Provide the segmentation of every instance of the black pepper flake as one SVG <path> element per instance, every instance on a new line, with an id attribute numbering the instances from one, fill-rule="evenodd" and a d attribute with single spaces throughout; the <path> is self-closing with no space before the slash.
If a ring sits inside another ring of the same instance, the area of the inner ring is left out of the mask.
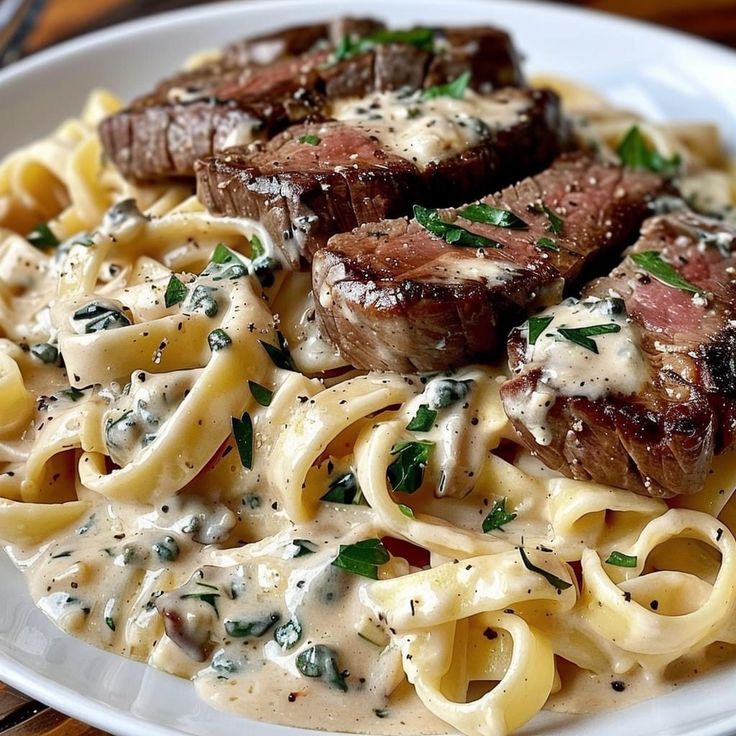
<path id="1" fill-rule="evenodd" d="M 722 537 L 723 533 L 723 529 L 722 528 L 718 528 L 716 532 L 716 541 L 720 541 Z"/>
<path id="2" fill-rule="evenodd" d="M 631 593 L 627 591 L 623 594 L 626 602 L 630 602 L 631 600 Z"/>
<path id="3" fill-rule="evenodd" d="M 488 627 L 484 630 L 483 634 L 485 638 L 489 640 L 493 640 L 497 638 L 498 637 L 498 633 L 493 629 L 490 627 Z"/>
<path id="4" fill-rule="evenodd" d="M 298 696 L 299 695 L 295 692 L 290 692 L 288 695 L 288 701 L 291 703 L 295 702 Z"/>
<path id="5" fill-rule="evenodd" d="M 613 681 L 611 684 L 612 689 L 617 692 L 623 692 L 626 688 L 626 684 L 621 681 Z"/>
<path id="6" fill-rule="evenodd" d="M 650 603 L 650 607 L 651 609 L 656 611 L 658 609 L 659 603 L 657 600 L 652 600 Z"/>

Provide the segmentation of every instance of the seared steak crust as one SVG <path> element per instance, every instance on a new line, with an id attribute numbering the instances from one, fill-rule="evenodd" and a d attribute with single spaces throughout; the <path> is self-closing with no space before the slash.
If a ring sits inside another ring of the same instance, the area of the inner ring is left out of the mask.
<path id="1" fill-rule="evenodd" d="M 650 376 L 639 393 L 592 398 L 558 395 L 545 420 L 552 439 L 549 445 L 538 443 L 513 407 L 544 379 L 544 366 L 526 365 L 526 341 L 523 328 L 515 331 L 509 341 L 510 366 L 517 375 L 501 389 L 505 406 L 522 441 L 549 466 L 573 478 L 589 480 L 662 497 L 701 491 L 715 454 L 733 445 L 736 422 L 736 287 L 736 228 L 725 226 L 722 222 L 684 212 L 651 218 L 643 226 L 641 237 L 628 253 L 627 259 L 608 276 L 592 282 L 583 292 L 583 297 L 621 297 L 633 324 L 641 333 L 641 348 Z M 653 251 L 700 292 L 663 283 L 635 263 L 629 256 Z M 611 381 L 626 365 L 611 365 Z"/>
<path id="2" fill-rule="evenodd" d="M 502 247 L 480 249 L 454 246 L 427 231 L 414 220 L 401 219 L 365 225 L 353 232 L 333 237 L 326 248 L 317 252 L 313 264 L 313 284 L 320 327 L 352 364 L 359 368 L 408 372 L 442 370 L 494 357 L 507 329 L 541 305 L 559 302 L 564 283 L 572 287 L 579 279 L 583 266 L 595 257 L 622 249 L 646 215 L 648 202 L 664 188 L 660 178 L 648 173 L 629 171 L 579 155 L 565 155 L 544 172 L 481 200 L 485 204 L 510 210 L 529 225 L 526 229 L 509 229 L 465 220 L 457 210 L 441 210 L 441 218 L 499 243 Z M 552 234 L 543 205 L 560 215 L 564 222 L 560 234 Z M 544 238 L 552 241 L 557 251 L 537 245 Z"/>
<path id="3" fill-rule="evenodd" d="M 126 177 L 139 180 L 192 176 L 194 161 L 240 143 L 267 139 L 288 126 L 311 117 L 322 119 L 331 100 L 408 87 L 416 89 L 450 81 L 465 70 L 472 71 L 472 87 L 480 89 L 523 82 L 518 57 L 507 34 L 492 28 L 438 30 L 435 35 L 436 53 L 400 43 L 382 44 L 333 64 L 329 52 L 338 33 L 369 33 L 381 28 L 375 21 L 346 19 L 338 29 L 326 26 L 311 27 L 300 40 L 293 29 L 229 47 L 221 60 L 165 80 L 150 93 L 133 101 L 129 107 L 103 120 L 98 129 L 106 152 Z M 312 39 L 326 35 L 325 43 L 312 44 Z"/>
<path id="4" fill-rule="evenodd" d="M 518 176 L 540 170 L 552 160 L 564 144 L 567 130 L 558 99 L 552 92 L 508 88 L 489 95 L 503 107 L 520 103 L 519 112 L 510 124 L 499 127 L 488 126 L 481 141 L 473 147 L 420 168 L 415 162 L 387 151 L 370 131 L 350 121 L 295 126 L 270 141 L 259 151 L 231 148 L 223 154 L 196 163 L 198 197 L 214 214 L 250 217 L 261 221 L 287 253 L 295 241 L 302 256 L 310 260 L 333 234 L 348 231 L 362 224 L 408 214 L 415 203 L 433 207 L 456 204 L 476 198 L 490 187 L 503 186 Z M 298 259 L 299 252 L 292 248 L 291 260 Z M 309 139 L 319 142 L 313 146 L 304 143 Z"/>

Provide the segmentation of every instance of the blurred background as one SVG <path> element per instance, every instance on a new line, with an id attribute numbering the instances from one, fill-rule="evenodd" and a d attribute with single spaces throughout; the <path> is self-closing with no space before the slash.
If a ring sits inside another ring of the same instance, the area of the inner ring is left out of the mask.
<path id="1" fill-rule="evenodd" d="M 179 7 L 204 4 L 203 0 L 0 0 L 0 66 L 63 40 L 93 30 L 126 20 Z M 561 0 L 566 4 L 584 6 L 658 23 L 704 37 L 729 46 L 736 47 L 736 0 Z"/>

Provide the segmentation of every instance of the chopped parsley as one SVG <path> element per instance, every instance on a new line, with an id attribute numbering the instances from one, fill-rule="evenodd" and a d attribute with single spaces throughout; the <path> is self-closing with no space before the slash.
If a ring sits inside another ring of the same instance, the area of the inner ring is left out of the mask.
<path id="1" fill-rule="evenodd" d="M 274 639 L 279 646 L 284 650 L 292 649 L 298 643 L 301 638 L 302 632 L 302 628 L 300 623 L 295 617 L 285 623 L 277 627 L 274 632 Z"/>
<path id="2" fill-rule="evenodd" d="M 517 513 L 508 513 L 506 510 L 506 503 L 507 499 L 505 497 L 495 502 L 490 512 L 483 521 L 482 527 L 483 533 L 488 533 L 493 530 L 498 530 L 503 531 L 502 527 L 517 518 Z"/>
<path id="3" fill-rule="evenodd" d="M 37 359 L 46 364 L 56 364 L 59 358 L 59 351 L 57 347 L 48 343 L 38 343 L 30 346 L 30 353 Z"/>
<path id="4" fill-rule="evenodd" d="M 315 553 L 317 548 L 310 541 L 303 539 L 294 539 L 291 543 L 294 552 L 288 556 L 292 559 Z"/>
<path id="5" fill-rule="evenodd" d="M 214 288 L 203 285 L 197 285 L 194 289 L 189 300 L 187 309 L 191 312 L 201 312 L 211 318 L 217 315 L 219 308 L 218 304 L 213 295 L 216 291 Z"/>
<path id="6" fill-rule="evenodd" d="M 434 393 L 430 405 L 433 409 L 445 408 L 457 402 L 466 398 L 472 388 L 474 383 L 472 379 L 462 380 L 447 378 L 436 383 L 433 388 Z"/>
<path id="7" fill-rule="evenodd" d="M 524 565 L 527 569 L 542 576 L 559 591 L 561 591 L 573 587 L 571 583 L 565 581 L 544 569 L 536 566 L 529 560 L 523 548 L 519 547 L 518 549 Z"/>
<path id="8" fill-rule="evenodd" d="M 542 237 L 537 240 L 536 245 L 538 248 L 559 252 L 560 250 L 554 239 L 547 237 Z"/>
<path id="9" fill-rule="evenodd" d="M 475 222 L 494 225 L 502 228 L 515 229 L 527 229 L 529 225 L 511 211 L 503 208 L 496 207 L 483 203 L 477 203 L 466 206 L 459 211 L 459 214 L 466 219 Z"/>
<path id="10" fill-rule="evenodd" d="M 270 343 L 263 340 L 258 340 L 274 364 L 279 368 L 287 370 L 294 370 L 294 368 L 288 348 L 286 340 L 281 332 L 277 330 L 278 348 Z"/>
<path id="11" fill-rule="evenodd" d="M 329 486 L 328 491 L 320 498 L 322 500 L 334 503 L 345 504 L 360 504 L 363 500 L 363 496 L 356 477 L 354 473 L 348 472 L 332 481 Z"/>
<path id="12" fill-rule="evenodd" d="M 255 382 L 249 380 L 248 385 L 252 396 L 261 406 L 268 407 L 271 403 L 273 395 L 273 391 Z"/>
<path id="13" fill-rule="evenodd" d="M 32 245 L 37 248 L 56 247 L 61 243 L 46 223 L 40 223 L 27 235 L 26 240 Z"/>
<path id="14" fill-rule="evenodd" d="M 433 426 L 438 413 L 436 409 L 430 409 L 427 404 L 420 404 L 415 415 L 407 425 L 406 429 L 410 431 L 421 432 L 427 432 L 431 430 Z"/>
<path id="15" fill-rule="evenodd" d="M 548 220 L 548 230 L 556 235 L 560 235 L 564 226 L 564 221 L 551 209 L 547 205 L 543 203 L 542 206 L 543 211 Z"/>
<path id="16" fill-rule="evenodd" d="M 427 28 L 416 28 L 408 30 L 380 30 L 367 36 L 356 38 L 348 35 L 344 36 L 337 46 L 333 54 L 333 61 L 342 61 L 375 48 L 376 46 L 394 43 L 408 45 L 427 51 L 432 51 L 434 47 L 434 30 Z"/>
<path id="17" fill-rule="evenodd" d="M 620 567 L 631 568 L 635 568 L 637 565 L 637 556 L 632 556 L 613 550 L 606 561 L 606 564 Z"/>
<path id="18" fill-rule="evenodd" d="M 187 297 L 188 290 L 182 281 L 172 274 L 168 283 L 165 293 L 165 306 L 168 308 L 180 303 Z"/>
<path id="19" fill-rule="evenodd" d="M 634 125 L 628 131 L 616 149 L 617 154 L 624 165 L 634 169 L 644 169 L 670 177 L 675 176 L 679 171 L 681 164 L 681 157 L 676 153 L 669 159 L 662 156 L 654 147 L 647 144 L 638 126 Z"/>
<path id="20" fill-rule="evenodd" d="M 260 258 L 266 254 L 265 249 L 259 237 L 255 234 L 253 234 L 250 239 L 250 246 L 251 250 L 250 255 L 252 260 L 256 260 Z"/>
<path id="21" fill-rule="evenodd" d="M 208 338 L 208 343 L 210 348 L 214 353 L 228 347 L 232 344 L 232 340 L 228 334 L 221 328 L 218 328 L 209 333 Z"/>
<path id="22" fill-rule="evenodd" d="M 113 307 L 107 306 L 98 302 L 91 302 L 73 313 L 72 319 L 76 321 L 86 320 L 85 330 L 85 334 L 90 334 L 112 329 L 130 326 L 132 322 L 121 311 Z"/>
<path id="23" fill-rule="evenodd" d="M 401 442 L 394 445 L 391 450 L 391 454 L 397 456 L 387 469 L 388 478 L 394 491 L 399 492 L 414 493 L 419 489 L 422 483 L 426 466 L 435 445 L 434 442 L 424 440 L 415 442 Z"/>
<path id="24" fill-rule="evenodd" d="M 313 146 L 317 146 L 321 142 L 321 138 L 319 136 L 311 134 L 307 134 L 302 136 L 298 138 L 298 142 L 304 144 L 312 145 Z"/>
<path id="25" fill-rule="evenodd" d="M 693 293 L 702 293 L 701 289 L 684 278 L 678 272 L 671 264 L 663 260 L 659 251 L 642 251 L 644 252 L 634 253 L 629 256 L 639 269 L 643 270 L 662 283 L 669 286 Z"/>
<path id="26" fill-rule="evenodd" d="M 340 546 L 337 556 L 331 564 L 352 573 L 376 580 L 378 576 L 378 567 L 388 562 L 391 557 L 380 539 L 374 538 L 360 541 L 354 544 Z"/>
<path id="27" fill-rule="evenodd" d="M 543 317 L 530 317 L 527 322 L 528 328 L 528 342 L 531 346 L 535 344 L 540 336 L 553 320 L 554 316 L 547 316 Z"/>
<path id="28" fill-rule="evenodd" d="M 274 612 L 264 618 L 252 620 L 236 619 L 229 619 L 225 620 L 224 625 L 225 630 L 228 635 L 234 638 L 257 638 L 262 636 L 266 633 L 279 621 L 281 617 L 279 613 Z"/>
<path id="29" fill-rule="evenodd" d="M 242 465 L 247 469 L 252 469 L 253 459 L 253 427 L 252 420 L 248 412 L 244 412 L 242 418 L 232 417 L 232 432 L 235 439 Z"/>
<path id="30" fill-rule="evenodd" d="M 181 595 L 180 599 L 194 599 L 199 600 L 213 607 L 218 617 L 219 617 L 219 612 L 217 606 L 217 598 L 221 597 L 219 592 L 194 592 Z"/>
<path id="31" fill-rule="evenodd" d="M 413 509 L 404 504 L 398 504 L 398 508 L 403 515 L 409 518 L 414 518 L 414 514 Z"/>
<path id="32" fill-rule="evenodd" d="M 563 338 L 584 348 L 594 353 L 598 354 L 598 348 L 596 342 L 590 338 L 611 333 L 618 333 L 621 329 L 620 325 L 613 323 L 594 325 L 578 328 L 558 328 L 557 331 Z"/>
<path id="33" fill-rule="evenodd" d="M 466 247 L 484 248 L 500 248 L 501 244 L 483 236 L 475 234 L 453 223 L 448 223 L 441 220 L 437 210 L 423 207 L 419 205 L 414 205 L 413 214 L 418 224 L 431 233 L 443 239 L 450 244 Z"/>
<path id="34" fill-rule="evenodd" d="M 300 673 L 306 677 L 324 679 L 332 686 L 344 692 L 348 692 L 348 686 L 346 682 L 346 675 L 339 669 L 336 652 L 331 648 L 321 644 L 317 644 L 300 652 L 296 659 L 296 666 Z"/>
<path id="35" fill-rule="evenodd" d="M 453 80 L 445 84 L 438 85 L 425 89 L 421 94 L 420 100 L 429 100 L 441 97 L 450 97 L 456 99 L 461 99 L 464 95 L 469 85 L 471 78 L 471 72 L 467 70 Z"/>
<path id="36" fill-rule="evenodd" d="M 173 537 L 167 535 L 159 542 L 153 544 L 152 548 L 161 562 L 168 562 L 175 561 L 178 557 L 180 552 L 178 544 Z"/>

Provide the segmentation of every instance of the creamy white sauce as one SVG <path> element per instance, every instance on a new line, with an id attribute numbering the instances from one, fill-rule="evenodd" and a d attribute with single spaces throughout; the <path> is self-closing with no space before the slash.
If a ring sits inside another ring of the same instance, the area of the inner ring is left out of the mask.
<path id="1" fill-rule="evenodd" d="M 540 445 L 549 445 L 553 438 L 552 431 L 545 421 L 558 396 L 581 396 L 595 401 L 611 395 L 629 395 L 637 393 L 649 378 L 649 367 L 641 348 L 640 330 L 629 318 L 620 300 L 589 299 L 582 301 L 568 299 L 559 305 L 547 309 L 520 328 L 527 342 L 525 372 L 541 368 L 541 375 L 535 389 L 505 404 L 510 417 L 523 423 Z M 597 352 L 564 336 L 559 329 L 578 329 L 611 324 L 618 330 L 588 337 L 595 345 Z M 529 330 L 534 321 L 550 319 L 533 344 L 529 343 Z"/>
<path id="2" fill-rule="evenodd" d="M 416 163 L 421 170 L 431 163 L 442 160 L 474 146 L 486 137 L 490 129 L 507 127 L 515 123 L 526 106 L 526 101 L 517 99 L 504 102 L 466 90 L 462 98 L 456 99 L 450 96 L 443 96 L 428 100 L 421 100 L 421 92 L 407 93 L 403 91 L 377 93 L 365 98 L 341 100 L 333 103 L 331 113 L 335 119 L 349 121 L 377 138 L 386 150 Z"/>

